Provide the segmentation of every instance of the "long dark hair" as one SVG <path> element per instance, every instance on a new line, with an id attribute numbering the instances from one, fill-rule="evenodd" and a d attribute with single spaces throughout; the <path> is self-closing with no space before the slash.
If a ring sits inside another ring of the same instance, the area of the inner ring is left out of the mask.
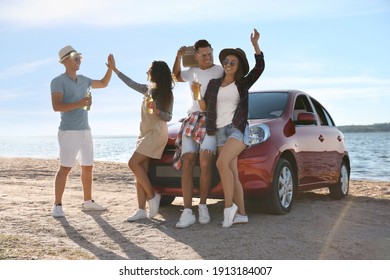
<path id="1" fill-rule="evenodd" d="M 158 100 L 162 110 L 167 111 L 169 110 L 171 105 L 173 101 L 173 94 L 172 90 L 174 86 L 174 82 L 173 80 L 171 71 L 168 65 L 163 61 L 153 61 L 151 66 L 150 77 L 151 82 L 155 83 L 156 87 L 152 92 L 152 95 L 155 100 Z"/>

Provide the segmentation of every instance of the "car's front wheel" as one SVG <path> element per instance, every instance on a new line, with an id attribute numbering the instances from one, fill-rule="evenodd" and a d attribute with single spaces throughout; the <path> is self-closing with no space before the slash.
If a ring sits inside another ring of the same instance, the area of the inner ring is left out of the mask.
<path id="1" fill-rule="evenodd" d="M 349 171 L 345 161 L 342 161 L 341 167 L 340 170 L 340 174 L 338 182 L 336 185 L 329 187 L 330 195 L 333 199 L 338 199 L 336 200 L 343 198 L 347 196 L 349 191 Z"/>
<path id="2" fill-rule="evenodd" d="M 281 158 L 277 164 L 273 180 L 271 193 L 269 195 L 266 200 L 268 211 L 273 214 L 279 214 L 277 215 L 286 214 L 291 210 L 293 204 L 294 196 L 296 189 L 296 175 L 294 170 L 288 160 Z"/>

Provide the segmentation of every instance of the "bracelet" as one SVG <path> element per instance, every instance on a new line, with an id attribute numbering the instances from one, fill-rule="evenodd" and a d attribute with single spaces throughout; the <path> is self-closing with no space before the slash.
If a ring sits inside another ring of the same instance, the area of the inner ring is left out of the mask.
<path id="1" fill-rule="evenodd" d="M 176 59 L 181 60 L 181 57 L 176 57 Z"/>

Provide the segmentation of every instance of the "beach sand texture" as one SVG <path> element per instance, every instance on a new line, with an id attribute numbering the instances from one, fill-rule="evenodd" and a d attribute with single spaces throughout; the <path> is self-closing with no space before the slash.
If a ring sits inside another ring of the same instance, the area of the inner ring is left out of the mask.
<path id="1" fill-rule="evenodd" d="M 53 260 L 76 259 L 131 260 L 158 259 L 171 260 L 175 259 L 186 260 L 204 259 L 209 260 L 240 259 L 297 260 L 336 259 L 365 260 L 390 259 L 390 182 L 350 181 L 350 195 L 345 199 L 337 201 L 330 198 L 327 189 L 299 194 L 291 212 L 287 215 L 277 216 L 266 214 L 256 202 L 247 202 L 247 210 L 249 217 L 249 223 L 225 229 L 221 226 L 223 215 L 223 200 L 209 199 L 209 207 L 211 222 L 207 225 L 201 225 L 197 223 L 187 229 L 176 229 L 175 225 L 181 213 L 182 207 L 182 198 L 176 198 L 172 205 L 160 208 L 160 214 L 153 220 L 148 219 L 135 223 L 131 223 L 124 221 L 137 207 L 133 177 L 126 164 L 118 163 L 96 162 L 94 170 L 94 198 L 98 203 L 110 206 L 107 212 L 81 212 L 82 192 L 79 177 L 80 169 L 77 165 L 71 172 L 63 199 L 63 206 L 66 218 L 55 219 L 50 215 L 54 197 L 53 181 L 58 165 L 58 160 L 49 160 L 18 158 L 0 158 L 0 259 L 15 260 Z M 194 199 L 193 208 L 197 216 L 198 199 Z"/>

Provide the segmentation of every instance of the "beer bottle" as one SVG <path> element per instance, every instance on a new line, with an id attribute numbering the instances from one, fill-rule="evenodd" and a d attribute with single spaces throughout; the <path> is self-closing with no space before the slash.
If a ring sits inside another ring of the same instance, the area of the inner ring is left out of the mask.
<path id="1" fill-rule="evenodd" d="M 91 97 L 92 96 L 90 88 L 89 88 L 86 94 L 86 97 Z M 89 111 L 91 106 L 92 105 L 87 105 L 89 106 L 84 106 L 83 109 L 87 111 Z"/>
<path id="2" fill-rule="evenodd" d="M 153 114 L 153 109 L 148 107 L 149 103 L 152 102 L 153 102 L 152 92 L 152 88 L 153 87 L 149 86 L 147 95 L 146 100 L 145 107 L 146 105 L 146 110 L 148 114 Z"/>

